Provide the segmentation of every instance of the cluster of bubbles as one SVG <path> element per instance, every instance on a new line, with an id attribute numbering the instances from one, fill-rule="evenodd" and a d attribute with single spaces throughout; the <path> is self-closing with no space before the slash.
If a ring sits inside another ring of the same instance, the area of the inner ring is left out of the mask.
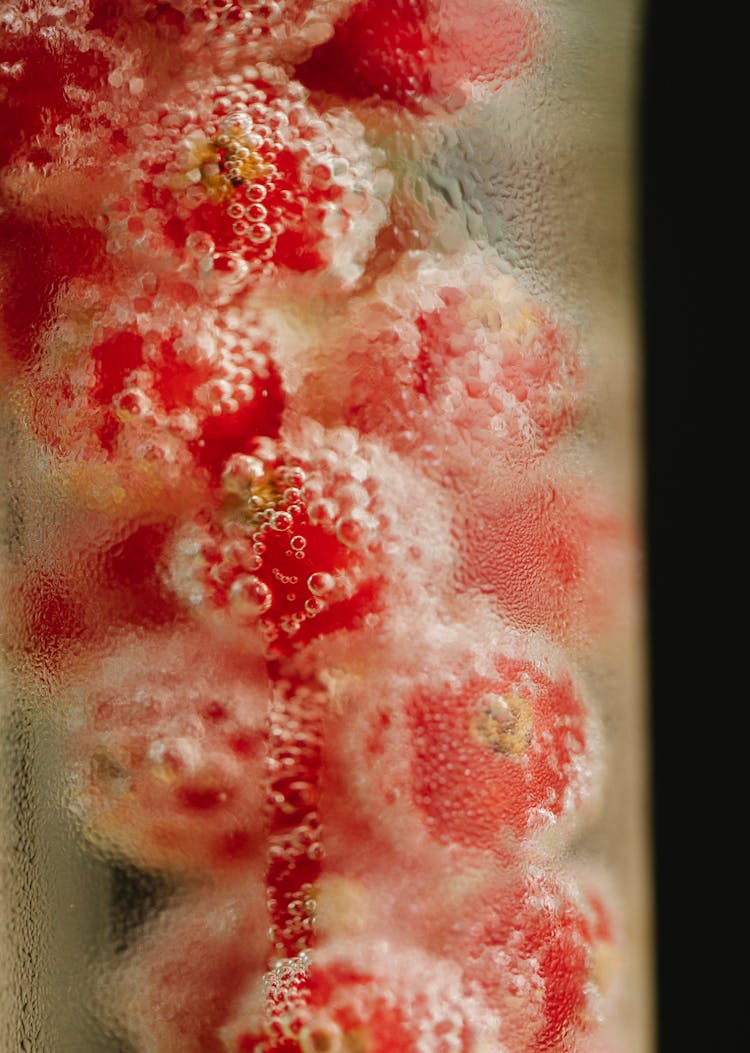
<path id="1" fill-rule="evenodd" d="M 308 370 L 301 380 L 301 397 L 320 415 L 345 422 L 407 454 L 418 456 L 440 475 L 462 451 L 514 461 L 536 459 L 568 431 L 575 420 L 580 387 L 580 361 L 575 338 L 503 268 L 502 261 L 494 250 L 472 247 L 438 260 L 431 253 L 411 253 L 378 282 L 376 293 L 352 299 L 345 319 L 325 335 L 325 347 L 313 352 Z"/>
<path id="2" fill-rule="evenodd" d="M 319 115 L 309 106 L 304 88 L 276 71 L 247 69 L 206 93 L 184 88 L 129 132 L 136 154 L 122 161 L 121 186 L 104 201 L 102 222 L 109 254 L 163 260 L 163 267 L 175 268 L 200 294 L 224 301 L 249 290 L 268 272 L 315 276 L 319 289 L 351 286 L 361 275 L 378 231 L 387 220 L 391 181 L 383 167 L 383 153 L 365 142 L 362 128 L 352 116 L 342 113 Z"/>
<path id="3" fill-rule="evenodd" d="M 297 60 L 331 36 L 336 22 L 347 15 L 358 0 L 167 0 L 130 0 L 137 16 L 151 15 L 158 30 L 160 23 L 166 27 L 174 25 L 167 12 L 184 17 L 184 25 L 180 27 L 187 38 L 185 43 L 192 51 L 201 41 L 219 51 L 224 62 L 235 64 L 250 47 L 255 58 L 272 59 L 276 61 Z"/>

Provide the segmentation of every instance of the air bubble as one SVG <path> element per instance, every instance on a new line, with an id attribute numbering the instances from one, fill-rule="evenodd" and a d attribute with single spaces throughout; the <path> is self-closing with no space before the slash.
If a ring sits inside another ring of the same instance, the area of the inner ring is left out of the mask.
<path id="1" fill-rule="evenodd" d="M 353 518 L 346 517 L 338 520 L 336 524 L 336 535 L 339 541 L 351 548 L 359 547 L 364 539 L 365 529 L 362 524 Z"/>
<path id="2" fill-rule="evenodd" d="M 274 513 L 270 521 L 270 525 L 273 530 L 279 532 L 285 532 L 292 528 L 293 522 L 292 516 L 287 511 L 280 511 Z"/>
<path id="3" fill-rule="evenodd" d="M 335 502 L 328 499 L 320 499 L 311 503 L 308 508 L 308 515 L 310 522 L 317 525 L 326 524 L 334 524 L 338 511 L 338 507 Z"/>
<path id="4" fill-rule="evenodd" d="M 299 489 L 305 482 L 306 476 L 304 471 L 301 467 L 295 466 L 284 466 L 278 470 L 277 474 L 278 478 L 290 487 Z"/>
<path id="5" fill-rule="evenodd" d="M 335 586 L 335 580 L 333 576 L 324 572 L 316 572 L 307 578 L 307 585 L 310 592 L 315 596 L 323 596 L 331 592 Z"/>
<path id="6" fill-rule="evenodd" d="M 272 230 L 266 223 L 255 223 L 250 228 L 247 235 L 250 241 L 256 244 L 261 244 L 270 240 L 272 236 Z"/>
<path id="7" fill-rule="evenodd" d="M 300 551 L 306 547 L 307 541 L 305 537 L 301 535 L 295 535 L 290 542 L 290 548 L 295 551 Z"/>
<path id="8" fill-rule="evenodd" d="M 187 238 L 185 244 L 188 251 L 195 256 L 200 257 L 212 254 L 215 248 L 214 240 L 206 233 L 198 231 L 190 234 Z"/>
<path id="9" fill-rule="evenodd" d="M 229 590 L 228 597 L 234 612 L 247 617 L 258 617 L 267 611 L 272 603 L 272 593 L 268 586 L 254 575 L 244 575 L 235 580 Z"/>

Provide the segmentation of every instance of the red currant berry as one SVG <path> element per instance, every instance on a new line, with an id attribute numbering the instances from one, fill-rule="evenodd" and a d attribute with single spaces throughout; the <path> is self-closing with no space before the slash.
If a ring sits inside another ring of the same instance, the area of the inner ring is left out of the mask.
<path id="1" fill-rule="evenodd" d="M 308 421 L 293 442 L 265 443 L 255 456 L 236 455 L 227 462 L 224 474 L 225 505 L 220 513 L 186 527 L 177 537 L 169 574 L 173 588 L 197 613 L 223 618 L 241 632 L 254 627 L 263 634 L 270 656 L 290 654 L 317 637 L 360 626 L 367 617 L 380 609 L 386 571 L 399 558 L 399 545 L 412 550 L 411 566 L 404 560 L 405 576 L 413 578 L 424 570 L 415 541 L 409 540 L 420 505 L 409 508 L 421 490 L 420 478 L 373 443 L 363 442 L 348 428 L 324 430 Z"/>
<path id="2" fill-rule="evenodd" d="M 246 867 L 239 882 L 215 890 L 201 889 L 198 894 L 183 895 L 138 934 L 138 940 L 115 965 L 109 987 L 113 1016 L 119 1020 L 140 1049 L 162 1053 L 227 1053 L 218 1032 L 233 1016 L 237 1001 L 252 979 L 263 972 L 267 947 L 264 920 L 263 884 L 260 875 Z"/>
<path id="3" fill-rule="evenodd" d="M 296 73 L 309 87 L 356 99 L 374 98 L 390 101 L 418 112 L 439 106 L 455 109 L 470 98 L 475 83 L 496 84 L 516 74 L 535 51 L 536 18 L 527 4 L 503 0 L 374 0 L 360 0 L 349 17 L 338 26 L 332 39 L 318 48 Z"/>
<path id="4" fill-rule="evenodd" d="M 303 411 L 330 419 L 338 418 L 367 434 L 376 434 L 400 451 L 411 453 L 441 477 L 483 448 L 497 457 L 529 460 L 550 447 L 574 421 L 579 385 L 579 368 L 575 343 L 546 309 L 525 293 L 515 280 L 500 269 L 500 260 L 493 252 L 476 249 L 437 262 L 432 255 L 412 253 L 402 259 L 392 274 L 378 281 L 377 294 L 354 299 L 340 328 L 326 333 L 325 354 L 315 355 L 315 370 L 308 373 L 295 399 Z"/>
<path id="5" fill-rule="evenodd" d="M 561 477 L 560 472 L 527 472 L 523 477 L 506 474 L 501 480 L 493 470 L 483 479 L 481 468 L 477 473 L 477 487 L 466 495 L 455 526 L 460 549 L 459 587 L 468 585 L 493 599 L 498 614 L 524 631 L 541 631 L 560 641 L 573 641 L 594 629 L 598 632 L 622 610 L 630 589 L 625 573 L 628 548 L 625 524 L 615 515 L 605 495 L 592 492 L 592 485 Z"/>
<path id="6" fill-rule="evenodd" d="M 332 945 L 316 953 L 310 962 L 305 956 L 281 965 L 274 974 L 253 986 L 240 1006 L 236 1019 L 222 1032 L 228 1053 L 318 1053 L 322 1050 L 355 1051 L 359 1053 L 416 1053 L 428 1049 L 432 1053 L 476 1053 L 497 1046 L 499 1019 L 465 988 L 458 967 L 417 950 L 398 950 L 390 946 L 363 942 L 351 945 Z"/>
<path id="7" fill-rule="evenodd" d="M 434 841 L 487 853 L 503 853 L 514 838 L 526 838 L 572 817 L 591 794 L 596 759 L 588 711 L 576 682 L 566 666 L 503 641 L 487 640 L 484 649 L 452 652 L 442 673 L 422 674 L 416 687 L 403 684 L 400 691 L 373 691 L 372 698 L 352 707 L 329 736 L 330 765 L 348 794 L 391 839 L 419 838 L 422 830 Z"/>
<path id="8" fill-rule="evenodd" d="M 464 963 L 467 979 L 477 982 L 489 1004 L 501 1014 L 506 1030 L 506 1041 L 520 1053 L 568 1053 L 579 1048 L 580 1038 L 590 1031 L 596 1022 L 601 998 L 601 975 L 599 965 L 604 944 L 611 944 L 611 928 L 602 922 L 601 904 L 598 912 L 575 888 L 531 868 L 522 879 L 518 874 L 509 876 L 495 889 L 490 910 L 479 920 L 471 921 L 460 933 L 458 955 Z"/>
<path id="9" fill-rule="evenodd" d="M 106 506 L 133 510 L 188 505 L 208 482 L 218 483 L 223 463 L 234 452 L 252 450 L 259 437 L 277 435 L 284 401 L 279 378 L 270 355 L 270 346 L 250 320 L 237 330 L 196 310 L 165 313 L 158 320 L 117 303 L 80 318 L 65 311 L 45 339 L 46 355 L 33 381 L 20 395 L 36 436 L 59 457 L 64 474 L 75 488 Z"/>
<path id="10" fill-rule="evenodd" d="M 381 153 L 365 144 L 359 122 L 342 112 L 320 117 L 309 107 L 303 87 L 266 68 L 263 79 L 248 72 L 209 89 L 186 90 L 171 97 L 142 125 L 130 130 L 135 156 L 123 171 L 123 189 L 106 200 L 104 210 L 109 249 L 134 263 L 147 258 L 151 269 L 179 267 L 195 291 L 227 299 L 258 281 L 258 277 L 279 272 L 318 275 L 318 287 L 336 289 L 356 282 L 373 247 L 375 235 L 388 217 L 389 176 L 381 168 Z"/>
<path id="11" fill-rule="evenodd" d="M 251 656 L 243 658 L 189 632 L 175 635 L 130 639 L 107 654 L 71 688 L 81 702 L 70 714 L 69 780 L 72 802 L 91 838 L 108 848 L 115 847 L 142 865 L 217 871 L 238 864 L 255 852 L 264 828 L 266 729 L 269 688 L 262 664 Z"/>

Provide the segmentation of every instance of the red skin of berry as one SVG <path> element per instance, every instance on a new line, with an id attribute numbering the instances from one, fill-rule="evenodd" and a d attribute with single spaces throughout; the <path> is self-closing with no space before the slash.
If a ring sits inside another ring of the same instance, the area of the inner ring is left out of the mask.
<path id="1" fill-rule="evenodd" d="M 360 568 L 360 559 L 323 527 L 310 523 L 306 510 L 293 514 L 291 530 L 278 534 L 270 531 L 263 535 L 265 548 L 262 565 L 254 575 L 274 599 L 263 613 L 261 626 L 268 639 L 268 655 L 277 657 L 291 654 L 318 636 L 357 626 L 365 614 L 374 609 L 378 588 L 377 579 L 363 583 L 351 597 L 337 600 L 314 617 L 304 619 L 296 630 L 289 633 L 283 627 L 288 621 L 305 615 L 305 604 L 313 599 L 305 580 L 314 574 L 328 574 L 333 576 Z M 242 573 L 242 568 L 229 566 L 213 587 L 213 605 L 219 609 L 227 607 L 230 588 Z M 291 536 L 305 537 L 307 543 L 302 567 L 289 546 Z M 279 582 L 282 577 L 297 577 L 297 584 L 285 585 Z M 252 617 L 251 623 L 258 624 L 258 618 Z M 211 556 L 208 550 L 206 555 L 210 562 Z"/>
<path id="2" fill-rule="evenodd" d="M 362 0 L 336 31 L 332 39 L 315 50 L 310 58 L 297 69 L 297 75 L 308 87 L 354 99 L 380 98 L 419 113 L 436 105 L 454 109 L 466 102 L 469 82 L 485 80 L 497 82 L 511 76 L 530 58 L 537 21 L 529 10 L 504 0 L 425 0 Z"/>
<path id="3" fill-rule="evenodd" d="M 578 778 L 577 766 L 586 753 L 585 714 L 583 705 L 570 678 L 549 679 L 530 663 L 500 659 L 496 664 L 497 678 L 472 677 L 455 691 L 443 696 L 424 691 L 415 694 L 408 704 L 408 719 L 412 736 L 412 793 L 437 838 L 474 847 L 492 844 L 500 831 L 507 830 L 521 836 L 543 821 L 533 813 L 539 808 L 555 818 L 567 810 L 566 793 L 575 789 Z M 519 712 L 511 716 L 507 734 L 492 714 L 485 720 L 485 702 L 499 696 L 515 708 L 520 700 Z"/>
<path id="4" fill-rule="evenodd" d="M 623 578 L 623 556 L 627 550 L 626 525 L 614 515 L 605 498 L 543 473 L 516 480 L 513 486 L 493 489 L 494 481 L 480 492 L 467 496 L 457 531 L 461 546 L 459 586 L 469 585 L 494 598 L 499 613 L 523 631 L 541 631 L 562 642 L 574 641 L 594 629 L 598 631 L 616 616 L 615 601 L 619 603 L 628 590 Z"/>
<path id="5" fill-rule="evenodd" d="M 517 873 L 498 885 L 483 918 L 473 917 L 461 932 L 460 948 L 456 947 L 468 978 L 479 983 L 489 1003 L 501 1013 L 512 1048 L 520 1053 L 572 1053 L 595 1022 L 592 1001 L 597 995 L 596 952 L 603 943 L 611 943 L 611 929 L 591 904 L 552 877 L 533 872 L 522 879 Z M 532 983 L 532 992 L 519 1002 L 515 977 Z"/>

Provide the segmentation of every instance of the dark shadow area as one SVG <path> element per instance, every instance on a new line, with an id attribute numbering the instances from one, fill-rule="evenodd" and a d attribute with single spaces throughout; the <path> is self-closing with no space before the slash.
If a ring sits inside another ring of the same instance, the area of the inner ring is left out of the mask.
<path id="1" fill-rule="evenodd" d="M 742 119 L 730 116 L 741 67 L 732 60 L 732 26 L 724 13 L 707 5 L 671 5 L 652 0 L 645 15 L 640 114 L 641 142 L 642 285 L 647 443 L 647 518 L 654 761 L 654 840 L 658 949 L 659 1051 L 700 1051 L 736 1049 L 737 979 L 743 949 L 738 929 L 742 916 L 738 793 L 733 743 L 737 738 L 743 647 L 732 638 L 731 626 L 744 616 L 728 604 L 744 568 L 740 548 L 735 548 L 736 500 L 745 480 L 734 449 L 744 422 L 734 409 L 747 340 L 742 330 L 743 305 L 732 288 L 741 208 L 733 194 L 732 156 Z"/>

